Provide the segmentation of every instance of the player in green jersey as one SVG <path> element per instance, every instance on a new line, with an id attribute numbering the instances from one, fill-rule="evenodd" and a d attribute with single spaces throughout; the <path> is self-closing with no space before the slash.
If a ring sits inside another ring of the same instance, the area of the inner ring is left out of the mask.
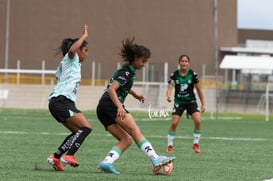
<path id="1" fill-rule="evenodd" d="M 122 46 L 120 54 L 121 57 L 125 63 L 120 69 L 116 70 L 100 100 L 97 107 L 97 114 L 98 118 L 104 126 L 107 131 L 113 135 L 118 141 L 108 153 L 103 161 L 98 164 L 98 168 L 106 172 L 116 174 L 121 173 L 114 169 L 113 164 L 132 143 L 132 139 L 137 145 L 150 159 L 153 166 L 159 166 L 166 163 L 172 162 L 175 158 L 162 156 L 157 154 L 149 141 L 144 137 L 134 119 L 127 109 L 125 108 L 124 103 L 126 96 L 130 94 L 139 101 L 144 102 L 145 98 L 142 94 L 139 94 L 132 90 L 133 82 L 134 84 L 136 70 L 142 69 L 148 61 L 151 53 L 149 49 L 141 45 L 134 43 L 134 38 L 131 39 L 127 38 L 122 42 Z"/>
<path id="2" fill-rule="evenodd" d="M 168 146 L 166 151 L 171 154 L 173 150 L 173 143 L 175 136 L 175 132 L 178 125 L 181 117 L 184 111 L 186 110 L 188 115 L 190 115 L 194 123 L 193 140 L 194 138 L 193 144 L 193 148 L 196 153 L 200 153 L 200 149 L 199 145 L 201 125 L 201 118 L 200 111 L 198 108 L 197 102 L 195 94 L 194 89 L 196 89 L 201 104 L 200 106 L 201 112 L 205 112 L 205 105 L 204 98 L 199 81 L 198 74 L 191 69 L 189 69 L 190 60 L 189 56 L 185 55 L 181 55 L 179 58 L 179 62 L 180 68 L 172 73 L 168 82 L 168 86 L 166 96 L 167 101 L 170 102 L 172 101 L 171 95 L 172 97 L 173 86 L 175 90 L 174 97 L 174 104 L 172 116 L 172 121 L 169 129 L 168 136 Z"/>

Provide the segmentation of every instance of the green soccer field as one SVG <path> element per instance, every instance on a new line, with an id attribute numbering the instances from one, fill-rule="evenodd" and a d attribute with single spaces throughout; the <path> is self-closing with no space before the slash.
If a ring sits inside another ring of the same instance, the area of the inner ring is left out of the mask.
<path id="1" fill-rule="evenodd" d="M 76 157 L 80 164 L 79 168 L 65 167 L 65 172 L 56 172 L 49 166 L 46 160 L 49 155 L 54 152 L 64 138 L 69 133 L 66 129 L 55 121 L 50 115 L 47 110 L 28 110 L 0 109 L 0 129 L 1 157 L 0 180 L 7 181 L 41 180 L 58 181 L 62 180 L 71 181 L 79 180 L 106 181 L 114 180 L 125 181 L 154 181 L 167 180 L 178 181 L 259 181 L 273 177 L 273 121 L 265 122 L 264 115 L 256 115 L 230 114 L 220 115 L 218 120 L 211 120 L 208 115 L 204 114 L 202 122 L 202 133 L 200 144 L 201 150 L 201 154 L 195 154 L 192 149 L 192 134 L 193 124 L 191 120 L 183 118 L 176 133 L 177 136 L 174 143 L 174 151 L 171 155 L 176 156 L 173 173 L 168 176 L 157 176 L 152 174 L 150 161 L 135 144 L 128 149 L 115 164 L 116 169 L 121 172 L 120 176 L 101 172 L 97 168 L 98 162 L 102 160 L 116 141 L 107 133 L 97 119 L 94 111 L 84 112 L 93 126 L 93 131 L 76 154 Z M 170 117 L 149 119 L 147 113 L 131 111 L 146 138 L 150 140 L 157 153 L 167 155 L 165 152 L 167 141 L 167 133 L 170 121 Z"/>

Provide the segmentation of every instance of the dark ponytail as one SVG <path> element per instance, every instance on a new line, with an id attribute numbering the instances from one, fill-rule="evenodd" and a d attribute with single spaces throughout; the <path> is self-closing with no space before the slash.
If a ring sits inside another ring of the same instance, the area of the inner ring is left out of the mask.
<path id="1" fill-rule="evenodd" d="M 146 58 L 150 58 L 151 54 L 151 53 L 149 49 L 141 45 L 138 45 L 134 43 L 134 38 L 127 38 L 122 41 L 122 46 L 120 50 L 120 54 L 119 54 L 123 60 L 124 61 L 130 63 L 128 64 L 132 64 L 135 58 L 139 58 L 142 57 Z"/>
<path id="2" fill-rule="evenodd" d="M 67 38 L 63 40 L 60 46 L 57 50 L 57 51 L 56 55 L 60 54 L 61 52 L 64 57 L 67 54 L 71 47 L 79 38 L 71 39 L 73 38 Z M 80 49 L 82 49 L 84 47 L 88 44 L 87 41 L 83 41 L 82 46 L 81 44 Z"/>

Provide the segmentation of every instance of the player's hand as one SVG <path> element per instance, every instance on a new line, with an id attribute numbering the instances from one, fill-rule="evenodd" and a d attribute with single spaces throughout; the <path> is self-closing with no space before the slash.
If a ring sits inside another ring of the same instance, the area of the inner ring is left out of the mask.
<path id="1" fill-rule="evenodd" d="M 88 36 L 88 25 L 86 23 L 83 28 L 83 36 L 84 34 L 87 38 Z"/>
<path id="2" fill-rule="evenodd" d="M 145 97 L 141 94 L 139 94 L 135 93 L 134 96 L 134 98 L 138 99 L 141 103 L 144 103 L 145 99 Z"/>
<path id="3" fill-rule="evenodd" d="M 165 99 L 169 102 L 173 101 L 172 100 L 170 96 L 169 96 Z"/>
<path id="4" fill-rule="evenodd" d="M 146 98 L 142 95 L 140 95 L 137 99 L 142 103 L 144 103 L 145 99 Z"/>
<path id="5" fill-rule="evenodd" d="M 127 112 L 125 111 L 123 107 L 118 107 L 117 114 L 117 119 L 119 120 L 123 120 L 126 116 Z"/>
<path id="6" fill-rule="evenodd" d="M 203 105 L 201 105 L 201 112 L 205 112 L 205 106 Z"/>

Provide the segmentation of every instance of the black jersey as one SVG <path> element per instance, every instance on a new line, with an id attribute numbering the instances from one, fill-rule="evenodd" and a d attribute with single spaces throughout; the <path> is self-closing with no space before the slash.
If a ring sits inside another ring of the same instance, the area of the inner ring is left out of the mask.
<path id="1" fill-rule="evenodd" d="M 111 78 L 103 95 L 102 94 L 102 99 L 110 99 L 110 98 L 108 94 L 108 89 L 110 86 L 114 81 L 119 83 L 120 86 L 116 91 L 118 98 L 122 104 L 123 103 L 124 103 L 126 96 L 128 95 L 129 91 L 132 87 L 135 80 L 135 70 L 132 66 L 128 64 L 124 64 L 121 68 L 116 70 L 114 73 L 112 78 Z"/>
<path id="2" fill-rule="evenodd" d="M 179 105 L 183 105 L 196 102 L 196 99 L 194 91 L 194 85 L 198 83 L 199 83 L 199 79 L 197 73 L 190 69 L 188 69 L 185 76 L 182 76 L 180 70 L 177 70 L 171 74 L 170 78 L 168 81 L 169 84 L 174 86 L 175 88 L 174 103 Z"/>

